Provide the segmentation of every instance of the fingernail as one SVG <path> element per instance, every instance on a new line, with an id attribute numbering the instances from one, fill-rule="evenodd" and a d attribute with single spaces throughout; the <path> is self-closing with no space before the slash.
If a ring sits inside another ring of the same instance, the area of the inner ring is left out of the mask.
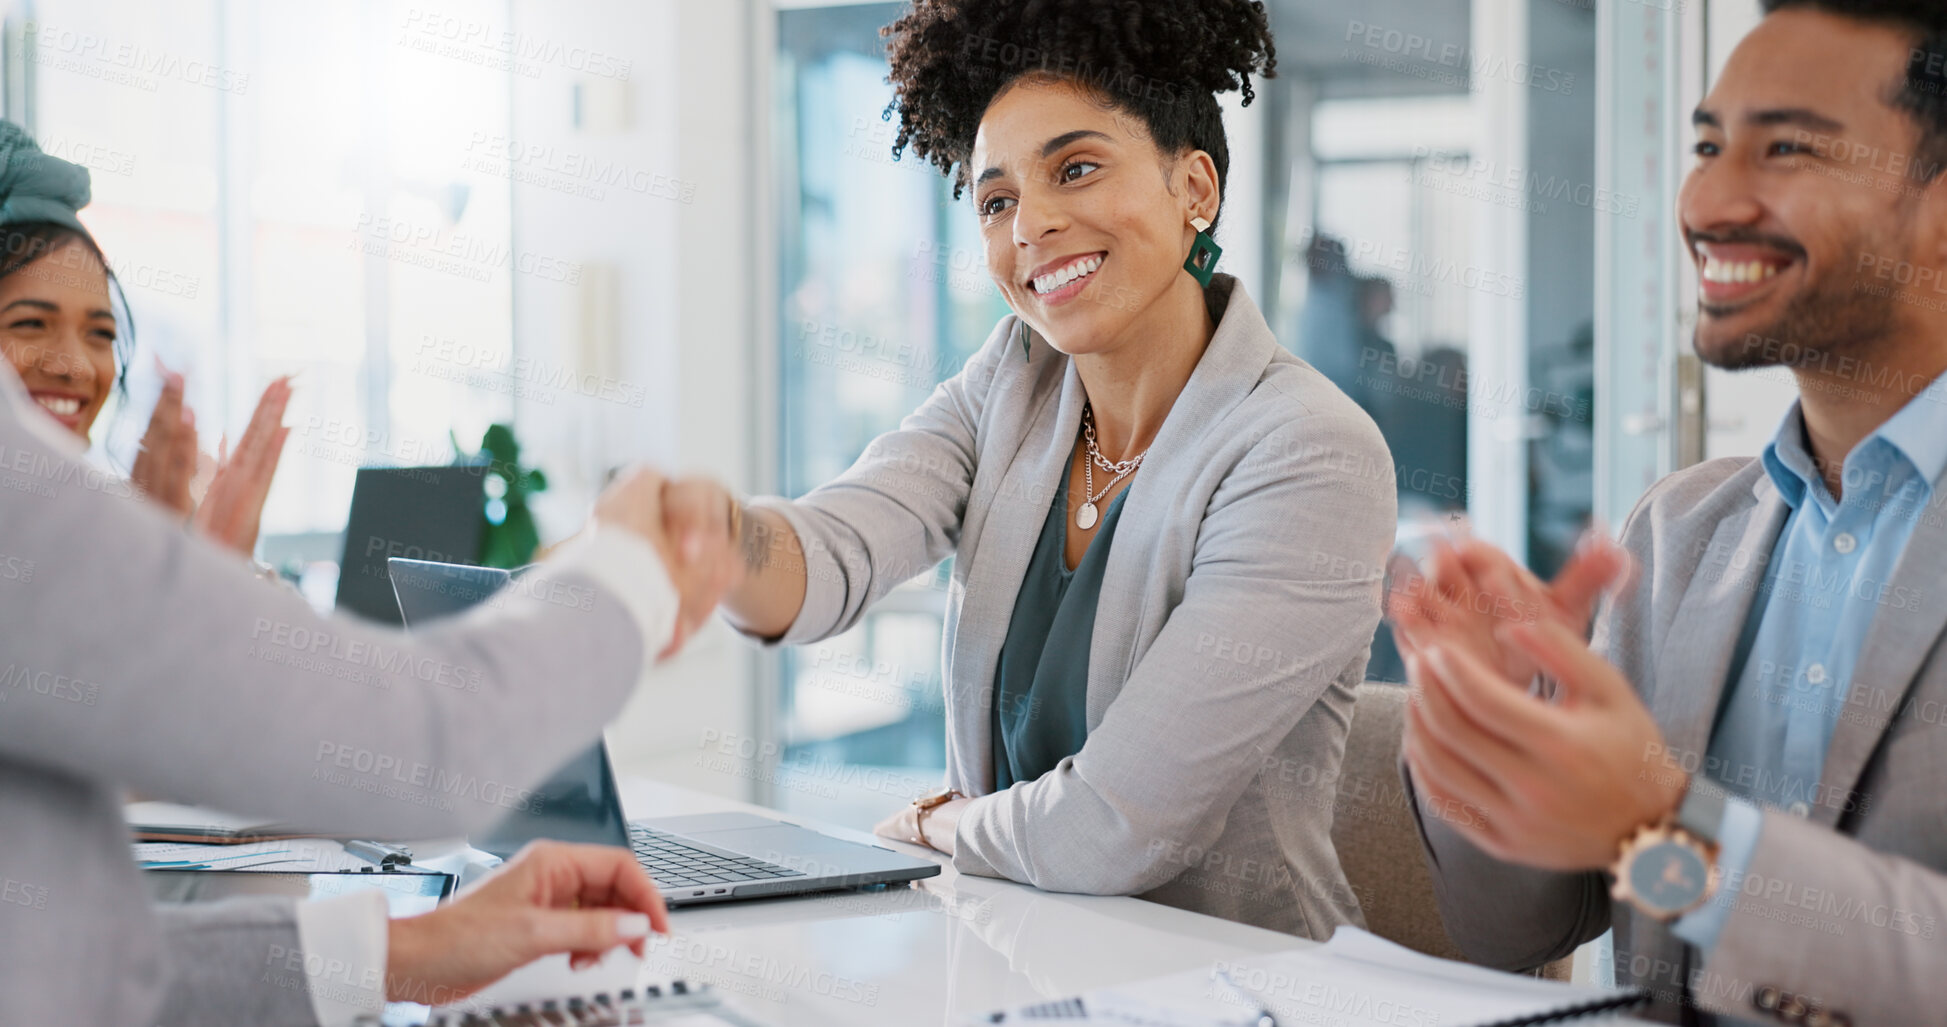
<path id="1" fill-rule="evenodd" d="M 650 933 L 650 918 L 644 913 L 619 913 L 616 919 L 616 930 L 619 937 L 626 939 L 644 938 Z"/>

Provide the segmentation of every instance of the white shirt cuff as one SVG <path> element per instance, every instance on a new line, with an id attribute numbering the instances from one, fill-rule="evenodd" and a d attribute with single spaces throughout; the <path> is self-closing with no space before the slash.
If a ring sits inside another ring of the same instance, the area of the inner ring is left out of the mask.
<path id="1" fill-rule="evenodd" d="M 587 575 L 618 599 L 640 628 L 645 648 L 643 668 L 652 666 L 675 632 L 680 599 L 657 551 L 649 542 L 629 530 L 608 526 L 599 526 L 571 541 L 538 570 L 543 573 L 579 572 Z"/>
<path id="2" fill-rule="evenodd" d="M 379 1016 L 384 1009 L 388 950 L 388 908 L 383 890 L 363 890 L 327 899 L 300 902 L 295 905 L 295 922 L 306 969 L 312 1010 L 321 1027 L 348 1027 L 360 1016 Z"/>

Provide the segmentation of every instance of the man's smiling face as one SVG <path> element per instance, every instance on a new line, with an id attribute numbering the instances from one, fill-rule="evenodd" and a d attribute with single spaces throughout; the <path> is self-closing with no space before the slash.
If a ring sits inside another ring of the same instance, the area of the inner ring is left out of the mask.
<path id="1" fill-rule="evenodd" d="M 1709 364 L 1733 369 L 1787 363 L 1866 346 L 1900 330 L 1914 307 L 1900 302 L 1894 279 L 1881 275 L 1882 269 L 1940 264 L 1929 245 L 1938 235 L 1923 222 L 1937 210 L 1927 199 L 1938 180 L 1912 170 L 1938 164 L 1919 147 L 1920 133 L 1912 114 L 1893 105 L 1914 47 L 1899 30 L 1797 7 L 1770 15 L 1740 44 L 1696 114 L 1697 162 L 1679 194 L 1679 219 L 1699 277 L 1698 355 Z"/>

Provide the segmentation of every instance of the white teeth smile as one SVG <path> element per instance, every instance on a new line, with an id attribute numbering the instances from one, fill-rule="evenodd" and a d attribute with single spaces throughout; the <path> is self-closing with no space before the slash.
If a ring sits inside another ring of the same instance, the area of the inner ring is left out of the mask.
<path id="1" fill-rule="evenodd" d="M 80 400 L 70 397 L 39 396 L 35 399 L 42 406 L 58 416 L 68 416 L 78 413 L 82 405 Z"/>
<path id="2" fill-rule="evenodd" d="M 1104 257 L 1099 256 L 1082 258 L 1052 272 L 1033 279 L 1033 287 L 1037 294 L 1046 295 L 1096 271 L 1102 265 Z"/>
<path id="3" fill-rule="evenodd" d="M 1762 281 L 1774 276 L 1779 270 L 1778 266 L 1760 261 L 1730 262 L 1707 256 L 1702 272 L 1703 280 L 1715 283 L 1748 283 Z"/>

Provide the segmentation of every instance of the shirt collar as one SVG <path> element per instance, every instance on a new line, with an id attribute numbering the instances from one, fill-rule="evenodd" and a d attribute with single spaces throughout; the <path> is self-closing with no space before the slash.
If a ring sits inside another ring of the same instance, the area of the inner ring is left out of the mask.
<path id="1" fill-rule="evenodd" d="M 1786 413 L 1772 440 L 1763 449 L 1762 462 L 1767 473 L 1786 503 L 1795 509 L 1800 506 L 1813 483 L 1820 480 L 1805 442 L 1802 413 L 1799 402 L 1794 401 Z"/>
<path id="2" fill-rule="evenodd" d="M 1929 491 L 1947 467 L 1947 375 L 1942 375 L 1922 389 L 1874 433 L 1904 455 L 1913 465 L 1925 490 Z"/>
<path id="3" fill-rule="evenodd" d="M 1947 374 L 1929 383 L 1848 455 L 1849 463 L 1878 439 L 1911 465 L 1925 493 L 1932 494 L 1933 484 L 1947 468 Z M 1819 473 L 1807 445 L 1801 405 L 1795 400 L 1762 455 L 1764 468 L 1785 501 L 1796 509 L 1815 484 L 1823 495 L 1823 476 Z"/>

